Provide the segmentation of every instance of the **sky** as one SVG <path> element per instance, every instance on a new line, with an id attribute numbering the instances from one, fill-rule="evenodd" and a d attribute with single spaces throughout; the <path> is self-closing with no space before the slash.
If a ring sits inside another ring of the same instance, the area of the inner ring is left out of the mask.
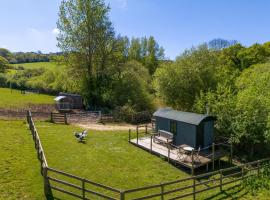
<path id="1" fill-rule="evenodd" d="M 236 40 L 247 46 L 257 43 L 263 43 L 270 40 L 270 0 L 105 0 L 106 3 L 110 5 L 111 9 L 109 16 L 114 26 L 116 34 L 126 35 L 131 38 L 132 37 L 154 36 L 158 43 L 165 48 L 166 57 L 172 59 L 181 54 L 184 50 L 216 38 L 221 38 L 231 40 Z M 56 24 L 58 17 L 58 11 L 61 0 L 0 0 L 0 47 L 6 48 L 13 52 L 18 51 L 41 51 L 45 53 L 58 51 L 56 38 L 57 34 Z"/>

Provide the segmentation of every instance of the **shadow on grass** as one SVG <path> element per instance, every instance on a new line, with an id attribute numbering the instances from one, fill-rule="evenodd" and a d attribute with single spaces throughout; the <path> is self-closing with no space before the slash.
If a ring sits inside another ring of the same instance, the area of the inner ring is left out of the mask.
<path id="1" fill-rule="evenodd" d="M 240 199 L 245 196 L 248 192 L 246 191 L 240 195 L 236 196 L 234 196 L 238 194 L 245 189 L 241 186 L 234 186 L 227 188 L 227 189 L 220 192 L 209 197 L 205 198 L 205 200 L 210 200 L 214 199 L 216 200 L 233 199 Z"/>

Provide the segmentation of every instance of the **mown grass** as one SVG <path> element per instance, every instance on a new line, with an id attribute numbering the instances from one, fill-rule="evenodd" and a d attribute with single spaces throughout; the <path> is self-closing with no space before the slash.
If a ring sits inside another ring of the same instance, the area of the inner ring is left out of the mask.
<path id="1" fill-rule="evenodd" d="M 168 163 L 164 160 L 132 145 L 127 142 L 127 132 L 123 131 L 100 131 L 90 130 L 88 137 L 85 143 L 78 143 L 72 133 L 81 129 L 77 127 L 69 125 L 57 125 L 45 122 L 35 122 L 38 129 L 47 158 L 49 166 L 82 177 L 110 186 L 121 189 L 127 189 L 150 185 L 191 176 L 190 175 Z M 43 192 L 43 181 L 40 172 L 40 165 L 37 158 L 30 132 L 25 122 L 19 121 L 8 121 L 0 120 L 0 151 L 1 155 L 0 160 L 0 199 L 44 199 Z M 251 196 L 242 186 L 234 187 L 234 184 L 229 184 L 220 193 L 219 188 L 196 195 L 196 199 L 264 199 L 269 199 L 270 191 L 262 191 L 255 197 Z M 52 191 L 56 199 L 73 199 L 72 197 Z M 182 187 L 193 183 L 189 182 L 177 185 Z M 82 183 L 70 179 L 69 181 L 78 185 Z M 161 190 L 159 189 L 147 191 L 153 193 L 157 193 Z M 144 195 L 148 193 L 139 193 L 138 195 Z M 54 177 L 61 178 L 51 173 Z M 96 196 L 90 199 L 98 199 Z M 192 197 L 184 198 L 185 199 L 192 199 Z M 69 188 L 69 191 L 76 191 Z M 185 191 L 190 192 L 191 190 Z"/>
<path id="2" fill-rule="evenodd" d="M 128 136 L 127 131 L 102 131 L 90 130 L 88 137 L 85 143 L 78 143 L 72 133 L 81 129 L 74 126 L 58 125 L 42 122 L 38 122 L 37 127 L 46 153 L 49 166 L 100 183 L 119 189 L 128 189 L 151 185 L 183 178 L 191 176 L 184 171 L 168 163 L 162 158 L 158 157 L 132 145 L 127 142 Z M 219 188 L 208 191 L 197 195 L 197 199 L 232 199 L 237 198 L 254 199 L 258 198 L 251 196 L 242 186 L 234 187 L 235 184 L 230 184 L 224 188 L 224 191 L 220 193 Z M 169 187 L 166 189 L 174 189 L 177 187 L 183 187 L 188 185 L 192 185 L 192 180 Z M 143 193 L 138 193 L 135 195 L 141 195 L 152 194 L 160 192 L 160 187 Z M 259 194 L 260 199 L 267 199 L 269 192 L 265 191 Z M 69 180 L 79 186 L 80 182 Z M 56 197 L 62 197 L 58 192 Z M 190 188 L 186 193 L 191 192 Z M 193 199 L 188 197 L 183 199 Z M 206 188 L 203 185 L 201 189 Z M 68 197 L 63 198 L 68 200 Z"/>
<path id="3" fill-rule="evenodd" d="M 54 103 L 53 99 L 54 97 L 49 95 L 39 94 L 29 93 L 25 94 L 21 94 L 21 91 L 12 89 L 12 93 L 10 89 L 6 88 L 0 88 L 0 108 L 10 109 L 25 108 L 29 106 L 29 105 L 48 104 L 52 104 Z"/>
<path id="4" fill-rule="evenodd" d="M 37 159 L 32 138 L 25 122 L 19 121 L 8 121 L 0 120 L 0 200 L 22 199 L 29 200 L 44 199 L 43 192 L 43 180 L 40 174 L 40 165 Z"/>
<path id="5" fill-rule="evenodd" d="M 47 69 L 54 69 L 63 67 L 65 65 L 60 64 L 56 62 L 35 62 L 31 63 L 26 63 L 14 64 L 10 65 L 13 66 L 15 68 L 21 66 L 25 68 L 26 69 L 33 69 L 42 68 L 46 70 Z"/>

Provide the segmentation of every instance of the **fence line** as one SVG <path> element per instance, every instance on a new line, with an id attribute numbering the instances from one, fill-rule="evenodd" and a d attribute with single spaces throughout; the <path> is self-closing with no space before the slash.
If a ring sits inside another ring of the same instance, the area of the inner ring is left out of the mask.
<path id="1" fill-rule="evenodd" d="M 256 173 L 259 174 L 263 163 L 269 161 L 270 161 L 270 158 L 268 158 L 224 169 L 186 178 L 163 183 L 137 188 L 125 190 L 121 190 L 88 180 L 62 171 L 49 167 L 39 136 L 30 111 L 27 111 L 27 119 L 33 138 L 38 157 L 41 163 L 41 171 L 44 181 L 44 191 L 46 196 L 51 195 L 51 189 L 80 199 L 92 199 L 93 196 L 103 199 L 116 200 L 137 200 L 150 199 L 156 197 L 156 198 L 173 200 L 188 197 L 196 198 L 196 195 L 206 191 L 218 188 L 222 191 L 224 186 L 234 182 L 240 185 L 242 180 L 250 175 L 252 171 L 256 170 Z M 63 176 L 74 180 L 70 182 L 66 180 L 59 178 L 59 176 Z M 76 180 L 80 182 L 80 185 L 72 183 Z M 184 183 L 184 186 L 178 187 L 178 183 Z M 152 193 L 154 189 L 159 189 L 159 192 Z M 63 186 L 67 186 L 73 189 L 64 189 Z M 142 195 L 135 194 L 139 192 L 147 193 Z M 91 189 L 88 187 L 95 187 L 98 189 Z M 143 127 L 148 130 L 145 125 L 137 128 Z M 60 186 L 52 184 L 54 183 L 60 184 Z M 75 190 L 80 193 L 76 193 L 72 190 Z M 202 179 L 206 179 L 208 180 L 199 181 Z M 206 185 L 208 184 L 213 184 L 210 186 Z M 214 177 L 209 179 L 212 175 Z M 179 192 L 185 192 L 180 194 Z M 91 195 L 91 198 L 88 196 Z M 172 187 L 174 188 L 167 188 Z"/>

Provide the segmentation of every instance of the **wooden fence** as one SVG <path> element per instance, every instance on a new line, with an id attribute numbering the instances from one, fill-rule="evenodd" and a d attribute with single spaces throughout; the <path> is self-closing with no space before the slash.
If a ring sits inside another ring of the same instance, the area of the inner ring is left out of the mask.
<path id="1" fill-rule="evenodd" d="M 66 113 L 53 113 L 52 111 L 51 116 L 51 122 L 55 123 L 68 124 L 67 115 Z"/>
<path id="2" fill-rule="evenodd" d="M 212 168 L 214 171 L 215 167 L 215 161 L 218 160 L 219 162 L 219 167 L 220 165 L 220 159 L 226 155 L 228 155 L 230 164 L 232 164 L 233 150 L 233 145 L 229 140 L 228 138 L 222 137 L 224 138 L 218 137 L 220 138 L 215 138 L 215 142 L 211 144 L 212 145 L 200 149 L 200 152 L 197 151 L 199 150 L 192 150 L 191 155 L 191 166 L 186 165 L 186 167 L 191 168 L 191 174 L 194 175 L 195 163 L 195 159 L 194 161 L 195 156 L 197 153 L 204 152 L 203 157 L 207 158 L 211 160 L 212 160 Z M 153 138 L 156 133 L 152 126 L 149 126 L 149 124 L 142 124 L 136 126 L 136 140 L 135 144 L 140 147 L 139 142 L 140 135 L 142 135 L 142 137 L 149 137 L 150 141 L 148 147 L 143 147 L 144 149 L 149 150 L 150 153 L 154 153 L 153 149 Z M 168 162 L 172 161 L 176 161 L 171 157 L 176 157 L 171 154 L 175 154 L 175 151 L 171 150 L 173 149 L 181 149 L 184 151 L 183 147 L 172 145 L 174 144 L 167 144 L 167 152 L 166 157 Z M 129 129 L 129 134 L 128 141 L 131 142 L 131 137 L 132 131 L 133 130 Z M 208 171 L 209 164 L 207 162 L 206 167 L 206 171 Z M 223 151 L 219 151 L 220 149 L 224 149 L 224 153 Z M 225 149 L 227 153 L 225 153 Z M 184 164 L 183 161 L 182 164 Z"/>
<path id="3" fill-rule="evenodd" d="M 225 169 L 221 169 L 217 171 L 212 172 L 187 178 L 139 188 L 125 190 L 121 190 L 100 184 L 56 169 L 49 167 L 45 155 L 44 150 L 41 143 L 40 138 L 31 115 L 31 111 L 27 111 L 27 121 L 33 137 L 37 154 L 41 164 L 41 174 L 43 175 L 44 183 L 44 191 L 46 196 L 51 195 L 52 190 L 80 199 L 98 199 L 121 200 L 127 200 L 160 199 L 162 200 L 167 199 L 173 200 L 178 199 L 182 199 L 186 197 L 193 197 L 194 200 L 198 194 L 217 188 L 221 191 L 223 190 L 225 186 L 231 183 L 236 183 L 233 185 L 240 185 L 242 180 L 253 173 L 260 174 L 260 169 L 265 162 L 270 161 L 270 158 L 260 160 Z"/>

